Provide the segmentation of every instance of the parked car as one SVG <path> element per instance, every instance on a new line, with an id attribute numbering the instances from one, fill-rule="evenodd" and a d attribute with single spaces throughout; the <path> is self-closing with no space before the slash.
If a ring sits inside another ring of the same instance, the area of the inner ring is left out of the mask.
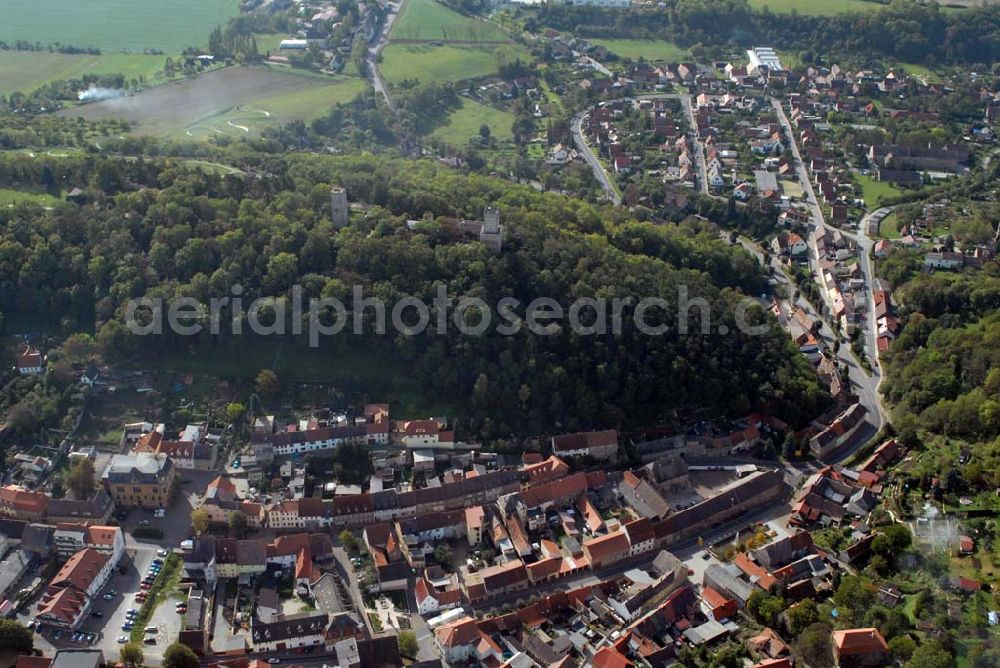
<path id="1" fill-rule="evenodd" d="M 151 645 L 155 645 L 157 641 L 156 642 L 156 637 L 150 636 L 148 636 L 143 639 L 144 644 Z"/>
<path id="2" fill-rule="evenodd" d="M 138 522 L 138 526 L 148 526 L 152 523 L 147 519 L 143 519 Z"/>
<path id="3" fill-rule="evenodd" d="M 126 644 L 129 640 L 128 636 L 122 635 L 117 638 L 118 645 L 119 644 Z"/>
<path id="4" fill-rule="evenodd" d="M 93 617 L 98 619 L 104 617 L 103 612 L 99 611 L 94 611 L 92 614 Z"/>
<path id="5" fill-rule="evenodd" d="M 166 549 L 161 548 L 157 550 L 157 554 L 159 557 L 163 557 L 167 556 L 168 552 Z M 154 559 L 153 563 L 162 563 L 162 561 L 158 559 Z"/>

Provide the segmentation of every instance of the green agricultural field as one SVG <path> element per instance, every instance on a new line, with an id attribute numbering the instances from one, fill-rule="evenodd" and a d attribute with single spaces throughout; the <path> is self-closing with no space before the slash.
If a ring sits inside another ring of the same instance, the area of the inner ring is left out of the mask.
<path id="1" fill-rule="evenodd" d="M 794 10 L 803 15 L 828 16 L 851 12 L 864 12 L 873 11 L 884 6 L 878 3 L 861 0 L 750 0 L 751 7 L 758 10 L 767 7 L 773 12 L 780 13 L 789 13 Z"/>
<path id="2" fill-rule="evenodd" d="M 512 60 L 518 57 L 527 62 L 531 57 L 523 48 L 514 46 L 486 47 L 402 45 L 390 43 L 382 52 L 383 61 L 380 67 L 381 74 L 388 83 L 396 83 L 409 79 L 418 79 L 423 83 L 457 81 L 491 75 L 498 71 L 498 59 Z"/>
<path id="3" fill-rule="evenodd" d="M 392 27 L 390 39 L 402 40 L 482 42 L 506 41 L 509 37 L 496 26 L 484 20 L 465 16 L 433 0 L 409 0 L 400 16 L 396 19 Z"/>
<path id="4" fill-rule="evenodd" d="M 16 90 L 27 94 L 51 81 L 79 78 L 85 74 L 122 74 L 128 79 L 143 77 L 150 80 L 163 68 L 166 56 L 154 56 L 138 54 L 74 55 L 44 52 L 0 51 L 0 95 L 8 95 Z"/>
<path id="5" fill-rule="evenodd" d="M 621 58 L 636 60 L 642 58 L 648 61 L 660 61 L 675 62 L 686 59 L 689 54 L 687 50 L 682 48 L 671 42 L 663 40 L 598 39 L 592 39 L 591 43 L 602 46 Z"/>
<path id="6" fill-rule="evenodd" d="M 105 52 L 129 51 L 139 53 L 149 48 L 169 53 L 181 53 L 187 46 L 202 46 L 215 25 L 224 25 L 239 12 L 239 0 L 99 0 L 4 0 L 0 28 L 0 41 L 11 43 L 20 40 L 47 45 L 57 43 L 81 47 L 96 47 Z"/>
<path id="7" fill-rule="evenodd" d="M 499 140 L 506 140 L 512 137 L 511 129 L 515 118 L 514 114 L 487 106 L 466 98 L 461 98 L 461 107 L 452 112 L 449 116 L 446 124 L 435 129 L 431 136 L 447 143 L 457 146 L 463 146 L 471 139 L 479 135 L 480 127 L 484 124 L 489 126 L 492 137 Z"/>
<path id="8" fill-rule="evenodd" d="M 92 120 L 107 118 L 123 118 L 135 123 L 139 133 L 201 138 L 222 134 L 236 137 L 255 136 L 266 127 L 284 124 L 294 120 L 308 120 L 320 116 L 333 106 L 353 99 L 366 85 L 363 80 L 345 77 L 328 77 L 317 74 L 301 74 L 288 68 L 244 67 L 232 67 L 214 71 L 198 77 L 159 86 L 128 97 L 85 105 L 59 112 L 63 115 L 83 117 Z"/>

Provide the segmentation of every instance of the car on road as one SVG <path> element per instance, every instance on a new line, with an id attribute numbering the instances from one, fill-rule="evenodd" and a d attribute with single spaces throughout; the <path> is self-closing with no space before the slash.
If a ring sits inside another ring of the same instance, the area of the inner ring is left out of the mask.
<path id="1" fill-rule="evenodd" d="M 94 611 L 92 614 L 93 617 L 98 619 L 104 617 L 103 612 L 99 611 Z"/>
<path id="2" fill-rule="evenodd" d="M 138 526 L 148 526 L 152 523 L 147 519 L 143 519 L 138 522 Z"/>
<path id="3" fill-rule="evenodd" d="M 267 659 L 267 663 L 272 664 L 277 664 L 281 662 L 281 659 L 277 657 L 271 657 Z"/>
<path id="4" fill-rule="evenodd" d="M 129 640 L 128 636 L 122 635 L 117 638 L 118 645 L 119 644 L 126 644 Z"/>
<path id="5" fill-rule="evenodd" d="M 166 549 L 161 548 L 157 550 L 157 554 L 159 557 L 163 557 L 167 556 L 168 552 Z M 153 563 L 162 563 L 162 561 L 158 559 L 154 559 Z"/>

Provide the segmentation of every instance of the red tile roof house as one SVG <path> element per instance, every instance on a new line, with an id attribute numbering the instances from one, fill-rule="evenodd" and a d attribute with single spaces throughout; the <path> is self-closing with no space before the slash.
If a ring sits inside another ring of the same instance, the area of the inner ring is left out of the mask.
<path id="1" fill-rule="evenodd" d="M 551 442 L 553 453 L 561 457 L 568 457 L 588 455 L 597 459 L 612 459 L 617 455 L 618 447 L 618 430 L 605 430 L 604 431 L 573 433 L 554 436 Z"/>
<path id="2" fill-rule="evenodd" d="M 48 503 L 48 497 L 42 493 L 31 491 L 16 485 L 8 485 L 0 488 L 0 516 L 26 521 L 38 521 L 45 515 Z"/>
<path id="3" fill-rule="evenodd" d="M 959 539 L 959 553 L 963 555 L 972 555 L 975 551 L 975 544 L 972 538 L 963 534 Z"/>
<path id="4" fill-rule="evenodd" d="M 481 630 L 475 620 L 469 617 L 464 617 L 451 623 L 441 626 L 434 630 L 434 638 L 437 648 L 447 664 L 456 664 L 474 659 L 481 663 L 492 657 L 497 660 L 498 665 L 502 655 L 502 650 L 490 636 Z"/>
<path id="5" fill-rule="evenodd" d="M 851 668 L 861 666 L 880 666 L 889 664 L 889 651 L 887 643 L 877 628 L 864 628 L 833 631 L 833 653 L 836 664 L 842 668 Z"/>
<path id="6" fill-rule="evenodd" d="M 702 592 L 702 599 L 715 620 L 720 620 L 730 618 L 735 616 L 738 610 L 738 605 L 735 600 L 724 595 L 712 588 L 705 586 Z"/>
<path id="7" fill-rule="evenodd" d="M 453 608 L 460 604 L 462 600 L 462 593 L 460 589 L 440 590 L 421 576 L 417 581 L 414 588 L 418 611 L 422 616 Z"/>
<path id="8" fill-rule="evenodd" d="M 790 651 L 786 643 L 770 627 L 765 627 L 763 631 L 758 635 L 751 638 L 748 641 L 749 646 L 756 652 L 771 659 L 777 659 L 788 656 Z"/>
<path id="9" fill-rule="evenodd" d="M 102 553 L 90 548 L 85 548 L 76 553 L 63 565 L 50 582 L 37 608 L 37 618 L 41 622 L 64 628 L 76 629 L 89 611 L 93 598 L 107 581 L 116 563 L 110 555 Z"/>
<path id="10" fill-rule="evenodd" d="M 754 665 L 750 668 L 793 668 L 793 664 L 789 658 L 780 658 L 778 659 L 768 659 Z"/>
<path id="11" fill-rule="evenodd" d="M 628 535 L 623 529 L 614 533 L 584 541 L 583 546 L 584 552 L 593 569 L 598 569 L 623 559 L 630 555 L 631 547 Z"/>
<path id="12" fill-rule="evenodd" d="M 16 368 L 19 374 L 24 375 L 33 375 L 42 373 L 45 368 L 45 357 L 39 350 L 27 345 L 18 358 L 16 364 Z"/>

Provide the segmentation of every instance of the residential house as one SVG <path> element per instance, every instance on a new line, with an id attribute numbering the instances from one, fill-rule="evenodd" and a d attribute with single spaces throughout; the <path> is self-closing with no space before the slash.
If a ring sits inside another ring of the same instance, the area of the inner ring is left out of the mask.
<path id="1" fill-rule="evenodd" d="M 324 644 L 329 615 L 327 612 L 311 611 L 287 615 L 275 615 L 268 623 L 255 619 L 251 624 L 251 638 L 255 652 L 278 652 L 287 650 Z"/>
<path id="2" fill-rule="evenodd" d="M 38 349 L 31 346 L 26 346 L 19 355 L 16 362 L 15 368 L 20 375 L 33 375 L 42 373 L 45 369 L 45 357 Z"/>
<path id="3" fill-rule="evenodd" d="M 553 453 L 560 457 L 588 456 L 598 459 L 612 459 L 617 455 L 618 447 L 618 430 L 605 430 L 603 431 L 572 433 L 552 437 L 551 441 Z"/>
<path id="4" fill-rule="evenodd" d="M 877 628 L 863 628 L 859 629 L 838 630 L 833 632 L 833 657 L 836 664 L 841 668 L 852 668 L 866 666 L 881 666 L 886 665 L 890 662 L 888 645 Z"/>
<path id="5" fill-rule="evenodd" d="M 79 627 L 91 607 L 94 598 L 105 584 L 117 563 L 110 554 L 100 552 L 91 548 L 84 548 L 70 557 L 51 580 L 37 607 L 36 617 L 40 622 L 63 628 L 75 629 Z"/>
<path id="6" fill-rule="evenodd" d="M 32 522 L 41 520 L 46 514 L 49 500 L 47 496 L 39 492 L 30 491 L 18 485 L 7 485 L 0 488 L 0 516 Z"/>

